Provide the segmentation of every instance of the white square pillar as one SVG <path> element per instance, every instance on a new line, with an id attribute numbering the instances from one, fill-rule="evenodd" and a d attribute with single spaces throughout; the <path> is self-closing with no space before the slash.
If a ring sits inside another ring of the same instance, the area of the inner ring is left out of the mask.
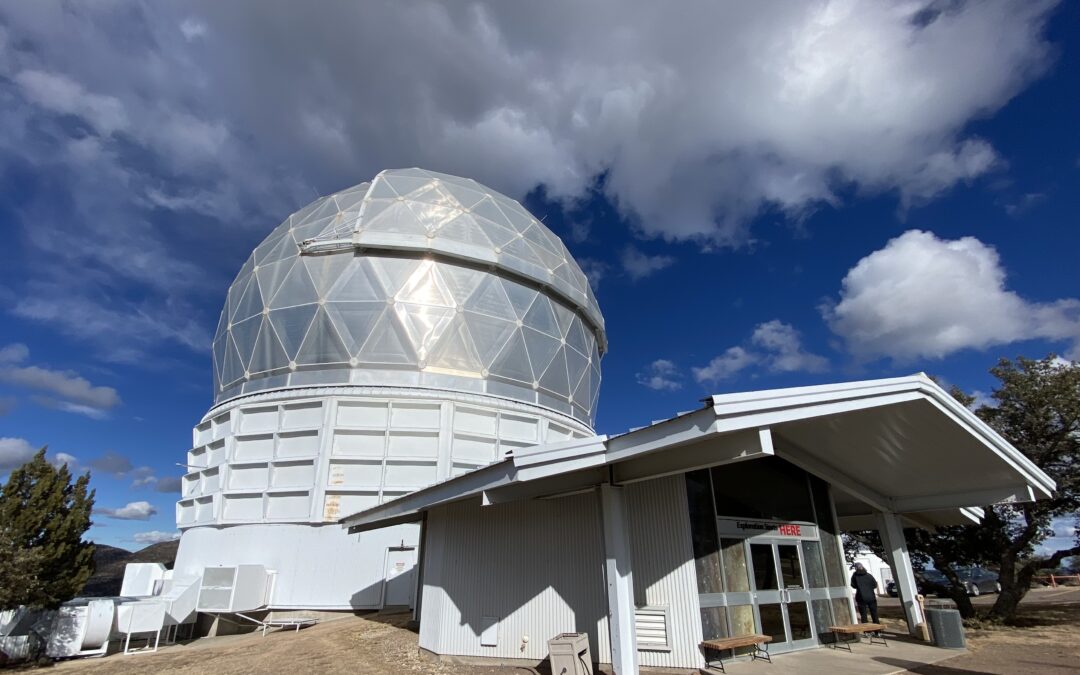
<path id="1" fill-rule="evenodd" d="M 600 496 L 603 526 L 605 561 L 605 574 L 608 603 L 609 628 L 613 670 L 617 675 L 635 675 L 638 671 L 635 626 L 635 614 L 631 563 L 622 488 L 606 484 L 600 486 Z"/>
<path id="2" fill-rule="evenodd" d="M 896 513 L 878 512 L 877 517 L 879 524 L 878 528 L 894 577 L 898 593 L 907 621 L 910 635 L 921 637 L 920 626 L 925 620 L 917 600 L 918 590 L 900 518 Z"/>

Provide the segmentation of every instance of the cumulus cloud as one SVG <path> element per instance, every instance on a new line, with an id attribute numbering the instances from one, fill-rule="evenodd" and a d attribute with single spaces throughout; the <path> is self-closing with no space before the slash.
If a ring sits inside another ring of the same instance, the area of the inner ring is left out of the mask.
<path id="1" fill-rule="evenodd" d="M 658 391 L 674 391 L 682 388 L 682 376 L 674 362 L 666 359 L 657 359 L 636 375 L 636 379 L 639 384 Z"/>
<path id="2" fill-rule="evenodd" d="M 800 333 L 792 326 L 776 319 L 757 325 L 751 337 L 751 343 L 762 352 L 762 358 L 770 371 L 779 373 L 788 372 L 820 372 L 828 368 L 828 360 L 824 357 L 806 351 L 802 346 Z"/>
<path id="3" fill-rule="evenodd" d="M 924 201 L 1001 164 L 995 147 L 965 130 L 971 120 L 992 114 L 1043 72 L 1053 51 L 1044 34 L 1052 0 L 993 0 L 975 3 L 699 2 L 674 13 L 664 3 L 564 2 L 553 3 L 327 3 L 316 13 L 297 3 L 6 3 L 0 10 L 0 27 L 19 38 L 0 42 L 0 165 L 50 177 L 47 189 L 21 195 L 15 211 L 30 254 L 16 312 L 89 341 L 104 355 L 136 360 L 164 341 L 205 350 L 212 318 L 200 307 L 222 287 L 259 234 L 312 197 L 365 179 L 384 167 L 419 165 L 474 177 L 518 198 L 541 183 L 553 199 L 572 201 L 599 187 L 642 235 L 700 242 L 707 246 L 740 246 L 753 237 L 747 223 L 766 210 L 798 218 L 822 205 L 840 204 L 841 194 L 895 192 L 906 206 Z M 282 36 L 308 48 L 302 53 L 281 49 Z"/>
<path id="4" fill-rule="evenodd" d="M 169 532 L 154 530 L 153 531 L 134 533 L 133 540 L 137 543 L 149 545 L 169 541 L 173 541 L 180 538 L 181 533 L 173 531 Z"/>
<path id="5" fill-rule="evenodd" d="M 2 437 L 0 440 L 0 474 L 4 474 L 20 466 L 31 459 L 39 448 L 33 446 L 26 440 L 22 438 L 8 437 Z"/>
<path id="6" fill-rule="evenodd" d="M 623 269 L 632 280 L 636 281 L 651 275 L 656 272 L 671 266 L 675 261 L 674 257 L 667 255 L 648 255 L 631 246 L 626 246 L 620 254 L 620 262 Z"/>
<path id="7" fill-rule="evenodd" d="M 29 357 L 29 350 L 25 345 L 17 343 L 0 348 L 0 382 L 29 389 L 45 392 L 53 396 L 34 396 L 35 402 L 45 406 L 93 417 L 100 417 L 121 402 L 116 390 L 110 387 L 96 386 L 73 371 L 64 371 L 24 364 Z"/>
<path id="8" fill-rule="evenodd" d="M 711 360 L 706 366 L 691 368 L 695 380 L 701 383 L 715 384 L 731 377 L 748 367 L 758 362 L 759 358 L 757 354 L 752 353 L 740 346 L 733 346 Z"/>
<path id="9" fill-rule="evenodd" d="M 821 372 L 828 368 L 828 359 L 804 349 L 800 332 L 792 326 L 779 320 L 773 320 L 757 325 L 751 335 L 748 347 L 738 346 L 731 347 L 704 366 L 691 368 L 695 380 L 700 383 L 713 385 L 730 378 L 753 365 L 771 373 L 808 372 Z"/>
<path id="10" fill-rule="evenodd" d="M 948 241 L 926 231 L 910 230 L 859 261 L 844 277 L 838 300 L 822 309 L 830 328 L 844 340 L 852 354 L 861 361 L 886 357 L 902 362 L 920 359 L 938 359 L 964 349 L 980 349 L 1035 338 L 1066 342 L 1071 347 L 1070 359 L 1080 354 L 1080 299 L 1067 298 L 1047 303 L 1030 302 L 1006 287 L 1006 273 L 996 249 L 971 236 Z"/>
<path id="11" fill-rule="evenodd" d="M 79 469 L 79 463 L 77 457 L 67 453 L 59 452 L 54 455 L 52 462 L 53 464 L 59 466 L 66 465 L 71 472 L 77 472 Z"/>
<path id="12" fill-rule="evenodd" d="M 131 502 L 122 507 L 116 508 L 96 508 L 95 512 L 113 519 L 126 520 L 147 520 L 157 513 L 157 509 L 147 501 Z"/>

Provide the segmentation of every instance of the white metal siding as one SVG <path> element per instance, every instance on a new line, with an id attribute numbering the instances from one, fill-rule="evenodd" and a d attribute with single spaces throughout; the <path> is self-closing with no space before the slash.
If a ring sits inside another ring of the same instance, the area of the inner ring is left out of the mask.
<path id="1" fill-rule="evenodd" d="M 705 665 L 698 646 L 702 638 L 691 535 L 687 510 L 684 478 L 681 474 L 627 485 L 625 493 L 631 542 L 631 556 L 636 605 L 640 607 L 668 607 L 668 615 L 666 628 L 670 651 L 639 650 L 639 662 L 641 666 L 687 668 L 696 668 Z"/>
<path id="2" fill-rule="evenodd" d="M 610 662 L 599 508 L 595 492 L 550 500 L 537 500 L 482 507 L 478 500 L 462 501 L 432 510 L 428 515 L 420 641 L 420 647 L 442 654 L 543 660 L 547 655 L 547 640 L 562 632 L 587 632 L 595 660 Z M 486 627 L 485 617 L 496 617 L 496 646 L 481 646 L 481 634 Z"/>

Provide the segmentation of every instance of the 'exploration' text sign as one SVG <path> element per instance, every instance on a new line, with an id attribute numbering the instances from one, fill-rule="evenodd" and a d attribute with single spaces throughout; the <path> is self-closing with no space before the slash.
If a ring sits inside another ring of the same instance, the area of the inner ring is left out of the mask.
<path id="1" fill-rule="evenodd" d="M 747 519 L 736 519 L 718 518 L 718 528 L 721 536 L 764 536 L 782 538 L 817 539 L 818 535 L 817 527 L 812 523 L 775 521 Z"/>

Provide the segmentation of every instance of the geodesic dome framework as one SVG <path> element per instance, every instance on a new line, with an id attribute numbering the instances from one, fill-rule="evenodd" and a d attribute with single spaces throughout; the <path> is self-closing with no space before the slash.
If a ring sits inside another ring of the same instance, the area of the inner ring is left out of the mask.
<path id="1" fill-rule="evenodd" d="M 559 238 L 515 201 L 471 180 L 415 169 L 384 171 L 373 180 L 320 199 L 287 218 L 254 250 L 230 288 L 214 340 L 215 404 L 256 391 L 290 387 L 344 384 L 416 386 L 488 394 L 545 406 L 592 426 L 600 380 L 600 356 L 606 348 L 603 319 L 587 279 Z"/>

